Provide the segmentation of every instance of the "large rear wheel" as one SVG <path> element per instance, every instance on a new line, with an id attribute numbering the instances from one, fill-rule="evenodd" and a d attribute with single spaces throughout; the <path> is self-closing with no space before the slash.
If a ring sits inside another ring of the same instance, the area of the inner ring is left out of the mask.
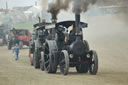
<path id="1" fill-rule="evenodd" d="M 53 51 L 52 45 L 51 47 L 47 42 L 45 46 L 44 57 L 44 68 L 47 73 L 56 73 L 57 69 L 56 55 L 55 54 Z"/>

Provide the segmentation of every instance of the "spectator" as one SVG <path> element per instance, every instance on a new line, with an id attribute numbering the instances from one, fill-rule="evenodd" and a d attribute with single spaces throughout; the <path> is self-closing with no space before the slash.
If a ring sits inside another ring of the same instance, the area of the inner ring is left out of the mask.
<path id="1" fill-rule="evenodd" d="M 17 61 L 19 58 L 19 54 L 20 48 L 18 44 L 16 43 L 15 47 L 14 45 L 13 53 L 14 53 Z"/>

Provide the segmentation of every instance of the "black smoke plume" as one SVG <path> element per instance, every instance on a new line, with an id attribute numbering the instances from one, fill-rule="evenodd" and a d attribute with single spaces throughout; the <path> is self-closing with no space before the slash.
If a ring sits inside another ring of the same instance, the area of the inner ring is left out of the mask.
<path id="1" fill-rule="evenodd" d="M 88 10 L 88 6 L 91 5 L 95 4 L 96 2 L 96 0 L 73 0 L 73 12 L 76 14 L 80 14 L 82 12 L 86 12 Z"/>
<path id="2" fill-rule="evenodd" d="M 67 10 L 69 7 L 69 3 L 70 5 L 71 0 L 57 0 L 53 3 L 50 3 L 48 7 L 48 12 L 52 14 L 52 18 L 53 16 L 55 18 L 58 14 L 60 11 L 61 10 Z"/>

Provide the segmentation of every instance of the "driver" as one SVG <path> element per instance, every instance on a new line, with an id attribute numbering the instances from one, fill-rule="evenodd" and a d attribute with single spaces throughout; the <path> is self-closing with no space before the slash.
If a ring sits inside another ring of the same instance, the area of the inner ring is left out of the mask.
<path id="1" fill-rule="evenodd" d="M 73 41 L 75 41 L 76 38 L 75 33 L 75 27 L 76 26 L 72 25 L 72 30 L 70 32 L 69 37 L 69 41 L 68 41 L 70 45 Z"/>

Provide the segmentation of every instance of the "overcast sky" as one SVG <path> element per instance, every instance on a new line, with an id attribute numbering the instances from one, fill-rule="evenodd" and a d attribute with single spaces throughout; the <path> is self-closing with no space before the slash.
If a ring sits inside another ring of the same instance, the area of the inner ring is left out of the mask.
<path id="1" fill-rule="evenodd" d="M 38 1 L 38 5 L 39 3 L 40 2 L 38 0 L 7 0 L 8 2 L 8 6 L 9 8 L 23 6 L 28 6 L 35 5 L 35 1 Z M 0 0 L 0 8 L 5 8 L 6 6 L 6 0 Z"/>

